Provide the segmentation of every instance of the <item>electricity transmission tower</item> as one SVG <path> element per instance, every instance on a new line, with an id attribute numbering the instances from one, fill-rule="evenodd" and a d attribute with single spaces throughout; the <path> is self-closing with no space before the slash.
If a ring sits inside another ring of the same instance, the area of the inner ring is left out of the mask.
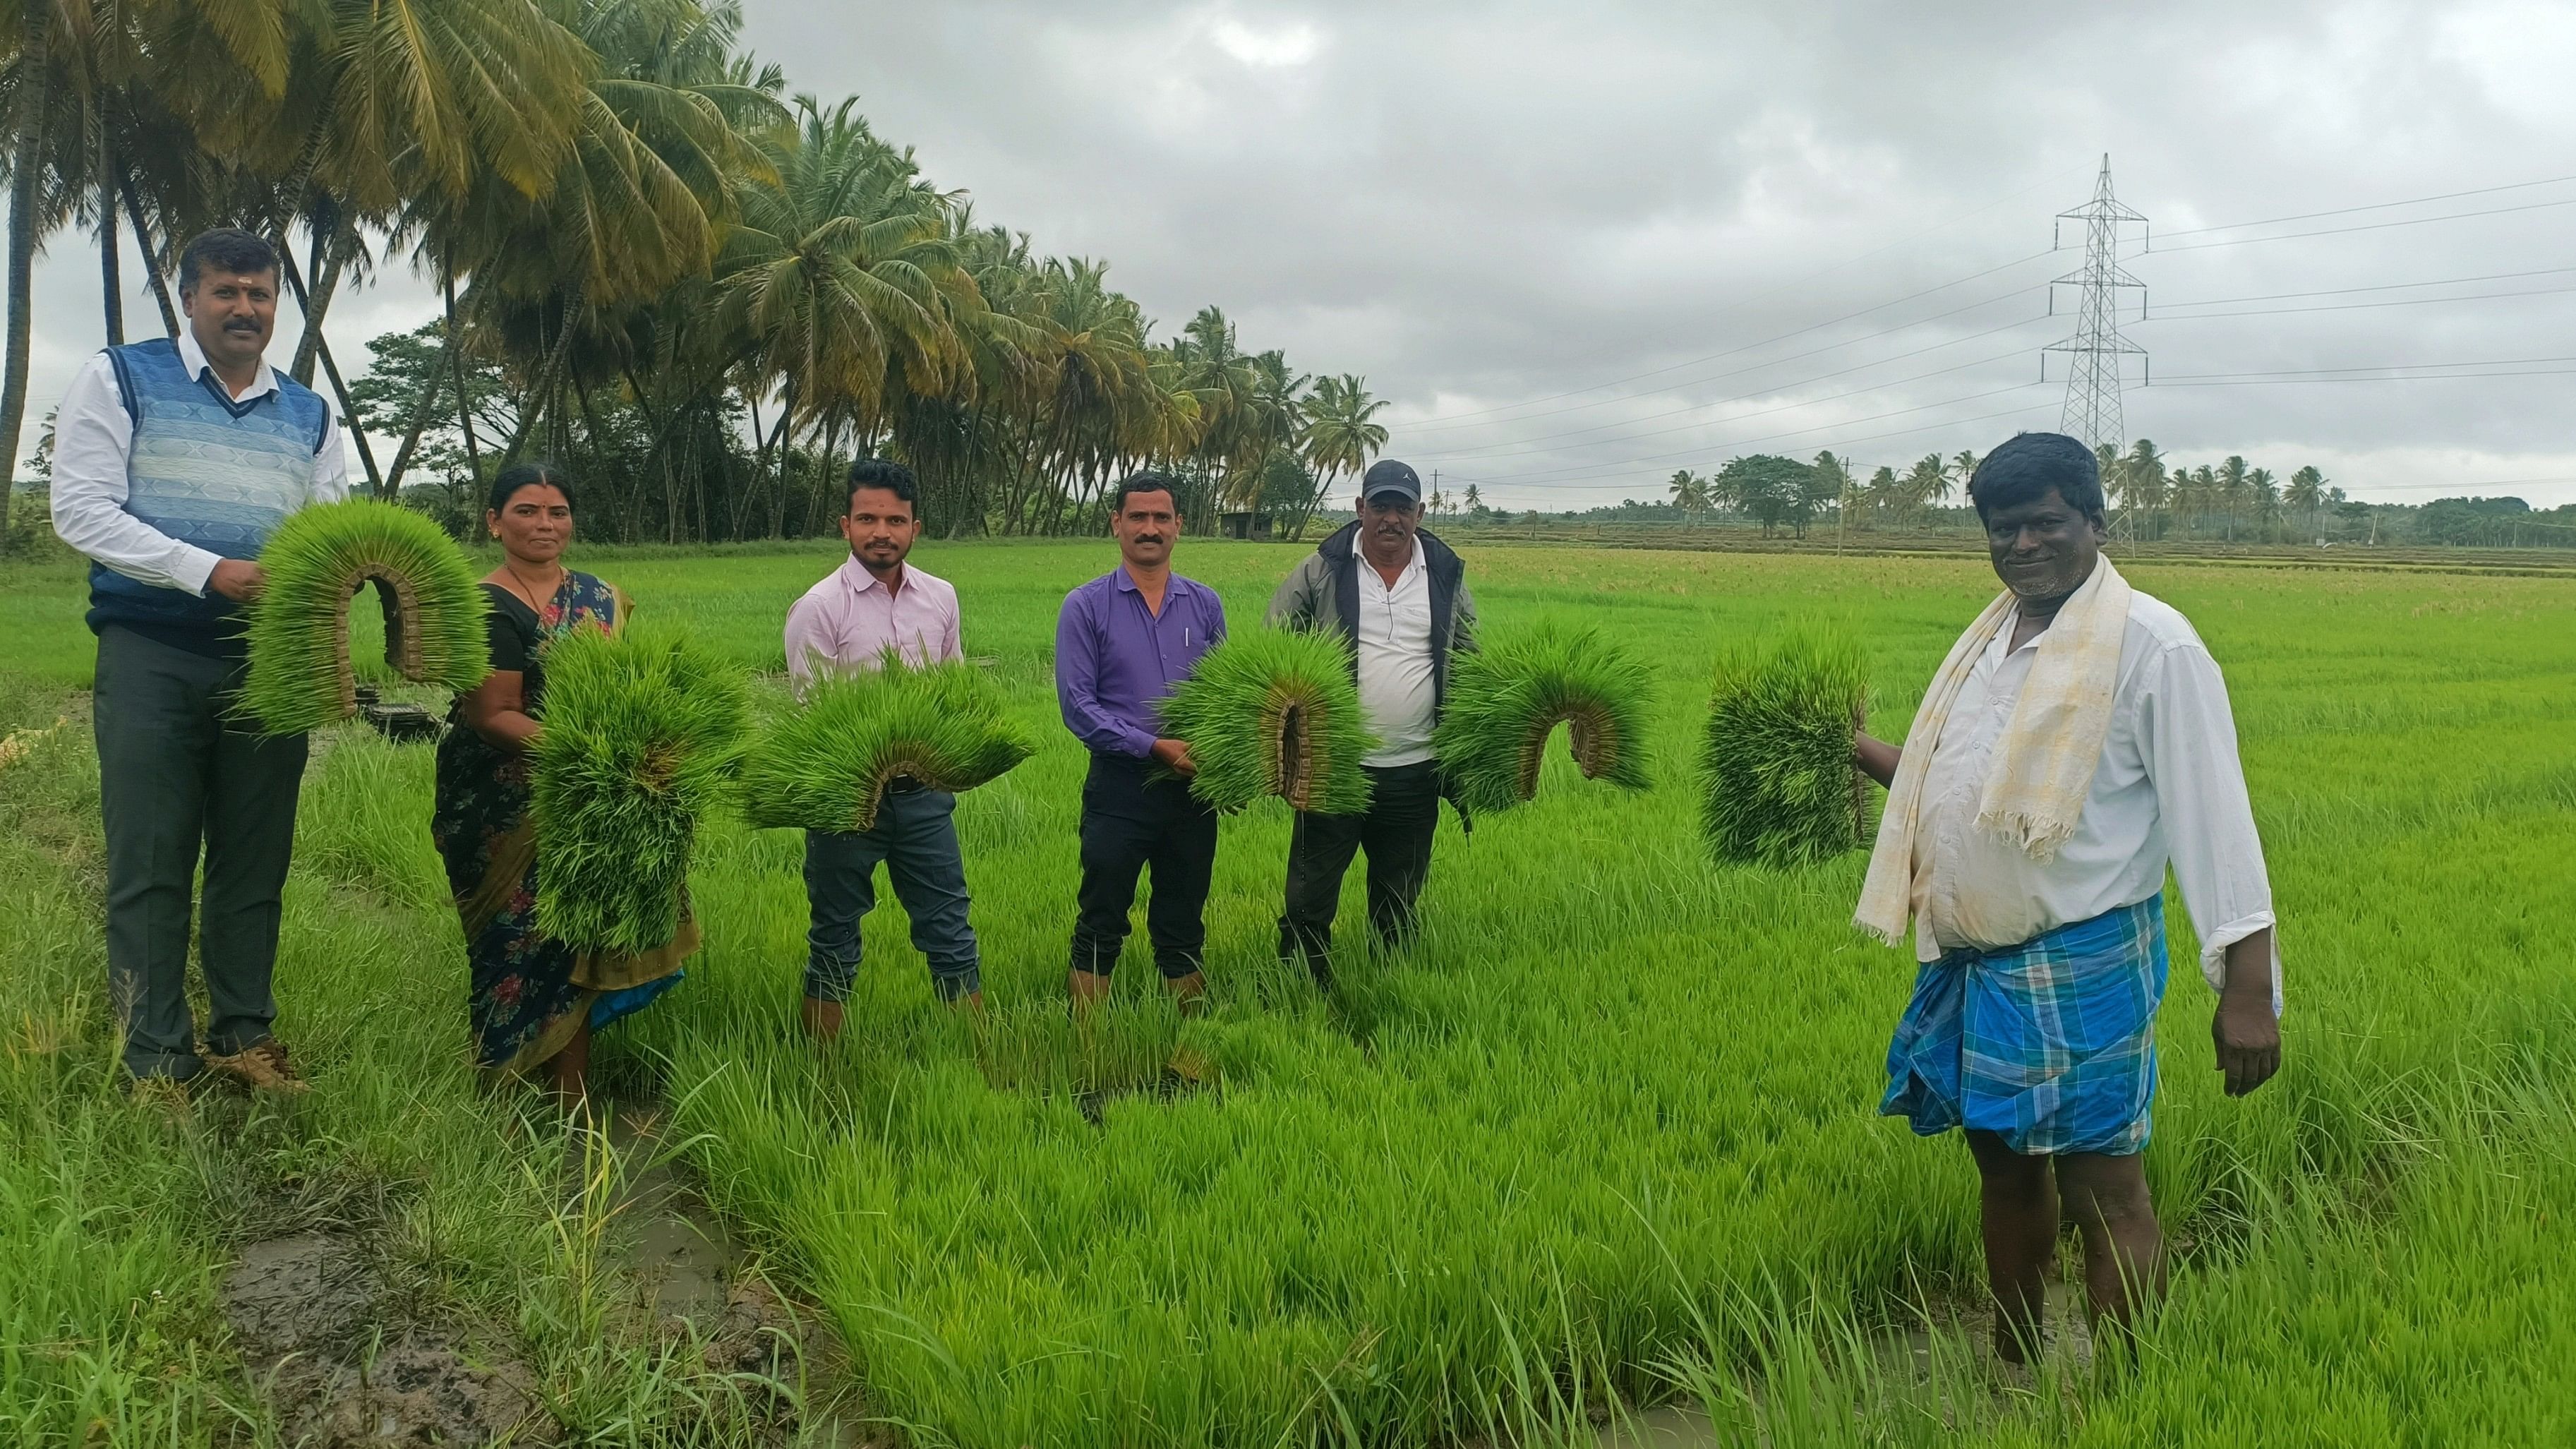
<path id="1" fill-rule="evenodd" d="M 2146 217 L 2116 201 L 2107 152 L 2090 202 L 2058 216 L 2059 224 L 2072 219 L 2086 223 L 2086 259 L 2081 269 L 2051 282 L 2052 309 L 2056 285 L 2075 285 L 2081 289 L 2076 331 L 2071 337 L 2044 350 L 2069 354 L 2073 363 L 2061 420 L 2061 430 L 2097 448 L 2106 442 L 2116 449 L 2126 445 L 2121 395 L 2121 357 L 2130 353 L 2145 358 L 2145 350 L 2122 336 L 2117 323 L 2117 293 L 2124 288 L 2137 288 L 2143 294 L 2145 286 L 2117 263 L 2119 229 L 2124 222 L 2146 223 Z"/>

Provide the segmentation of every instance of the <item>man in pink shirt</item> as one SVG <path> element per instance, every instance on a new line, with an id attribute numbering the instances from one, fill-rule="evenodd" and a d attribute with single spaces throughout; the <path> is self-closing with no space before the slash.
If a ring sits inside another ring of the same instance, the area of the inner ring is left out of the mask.
<path id="1" fill-rule="evenodd" d="M 808 831 L 805 877 L 810 903 L 809 956 L 800 1018 L 809 1034 L 826 1041 L 838 1036 L 861 953 L 860 920 L 875 904 L 875 867 L 882 860 L 911 920 L 911 939 L 929 963 L 935 989 L 943 1001 L 980 1005 L 980 961 L 954 818 L 955 796 L 899 776 L 890 786 L 873 829 L 863 832 Z M 790 608 L 784 631 L 788 669 L 801 696 L 819 671 L 878 668 L 889 648 L 914 666 L 961 659 L 958 599 L 951 585 L 905 563 L 920 532 L 917 483 L 909 468 L 878 460 L 861 460 L 850 469 L 846 511 L 839 523 L 852 555 Z"/>

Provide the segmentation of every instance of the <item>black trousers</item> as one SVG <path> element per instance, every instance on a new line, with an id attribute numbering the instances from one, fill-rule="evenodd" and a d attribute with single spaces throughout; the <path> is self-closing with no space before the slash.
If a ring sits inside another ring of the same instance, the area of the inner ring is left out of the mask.
<path id="1" fill-rule="evenodd" d="M 1319 979 L 1328 977 L 1332 929 L 1338 909 L 1343 879 L 1356 851 L 1367 852 L 1367 910 L 1379 940 L 1400 945 L 1411 937 L 1416 924 L 1416 903 L 1428 875 L 1441 795 L 1437 761 L 1386 768 L 1364 767 L 1374 784 L 1370 809 L 1355 815 L 1297 814 L 1293 827 L 1287 870 L 1284 914 L 1280 921 L 1280 956 L 1290 958 L 1302 951 Z"/>
<path id="2" fill-rule="evenodd" d="M 1082 872 L 1070 959 L 1072 970 L 1103 976 L 1111 973 L 1131 929 L 1130 917 L 1141 873 L 1150 866 L 1152 878 L 1146 926 L 1158 968 L 1167 979 L 1183 978 L 1202 970 L 1205 939 L 1204 909 L 1211 882 L 1218 835 L 1216 812 L 1190 794 L 1185 780 L 1152 778 L 1158 767 L 1153 761 L 1095 754 L 1084 787 L 1080 834 Z"/>
<path id="3" fill-rule="evenodd" d="M 110 998 L 124 1025 L 124 1065 L 136 1076 L 190 1077 L 200 1069 L 199 1044 L 185 988 L 193 914 L 198 917 L 200 959 L 212 1014 L 203 1046 L 220 1054 L 234 1054 L 267 1038 L 276 1012 L 271 986 L 299 789 L 308 749 L 304 735 L 265 739 L 226 715 L 247 665 L 191 653 L 112 625 L 99 632 L 94 711 L 106 856 L 107 948 Z M 200 853 L 204 862 L 202 911 L 191 912 Z"/>

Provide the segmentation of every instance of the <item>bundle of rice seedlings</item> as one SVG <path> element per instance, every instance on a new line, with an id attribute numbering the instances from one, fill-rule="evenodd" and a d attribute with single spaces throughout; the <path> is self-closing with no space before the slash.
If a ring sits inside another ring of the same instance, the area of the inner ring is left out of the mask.
<path id="1" fill-rule="evenodd" d="M 349 641 L 349 609 L 354 593 L 372 581 L 383 612 L 387 664 L 408 680 L 470 691 L 488 674 L 486 602 L 470 564 L 435 522 L 412 510 L 362 498 L 304 509 L 289 517 L 270 537 L 258 558 L 267 586 L 248 612 L 249 671 L 240 700 L 241 710 L 271 734 L 299 734 L 354 714 L 358 705 Z"/>
<path id="2" fill-rule="evenodd" d="M 632 625 L 612 636 L 591 625 L 561 635 L 546 649 L 543 722 L 534 753 L 532 812 L 538 851 L 538 923 L 546 934 L 581 949 L 638 953 L 668 943 L 678 931 L 691 848 L 698 821 L 724 794 L 738 768 L 749 711 L 745 677 L 668 626 Z"/>
<path id="3" fill-rule="evenodd" d="M 1794 635 L 1771 647 L 1739 646 L 1720 658 L 1701 755 L 1702 823 L 1710 847 L 1718 860 L 1786 867 L 1810 865 L 1870 843 L 1876 823 L 1869 781 L 1853 764 L 1853 731 L 1866 717 L 1866 665 L 1861 647 L 1850 638 Z"/>
<path id="4" fill-rule="evenodd" d="M 1279 795 L 1297 810 L 1329 814 L 1360 813 L 1370 805 L 1371 785 L 1359 762 L 1378 742 L 1361 713 L 1347 641 L 1329 633 L 1254 628 L 1234 635 L 1201 658 L 1191 676 L 1175 688 L 1160 710 L 1168 735 L 1187 741 L 1196 770 L 1191 783 L 1195 796 L 1224 811 L 1241 808 L 1266 795 Z"/>
<path id="5" fill-rule="evenodd" d="M 1529 800 L 1535 794 L 1544 747 L 1557 722 L 1567 723 L 1572 754 L 1583 775 L 1634 789 L 1648 788 L 1645 760 L 1646 713 L 1652 687 L 1646 664 L 1599 630 L 1543 628 L 1487 640 L 1477 653 L 1459 657 L 1452 666 L 1447 701 L 1432 741 L 1450 790 L 1470 813 L 1499 811 Z"/>
<path id="6" fill-rule="evenodd" d="M 800 707 L 772 722 L 749 758 L 742 779 L 746 814 L 754 826 L 861 832 L 873 828 L 888 782 L 905 775 L 932 789 L 961 793 L 999 777 L 1031 755 L 1035 745 L 1024 726 L 1009 714 L 1002 690 L 985 672 L 961 661 L 911 668 L 890 651 L 879 669 L 842 673 L 826 671 L 815 678 Z"/>

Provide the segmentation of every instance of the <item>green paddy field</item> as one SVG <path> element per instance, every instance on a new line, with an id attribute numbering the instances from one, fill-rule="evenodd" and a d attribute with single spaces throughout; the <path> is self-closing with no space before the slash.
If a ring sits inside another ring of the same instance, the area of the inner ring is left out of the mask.
<path id="1" fill-rule="evenodd" d="M 714 821 L 692 880 L 707 943 L 683 987 L 604 1044 L 606 1085 L 661 1119 L 686 1177 L 848 1355 L 838 1392 L 864 1438 L 959 1447 L 1594 1444 L 1603 1418 L 1676 1401 L 1706 1413 L 1714 1442 L 1750 1444 L 2550 1445 L 2576 1442 L 2576 577 L 2280 568 L 2139 559 L 2130 577 L 2190 615 L 2226 670 L 2284 926 L 2286 1069 L 2250 1100 L 2222 1097 L 2180 903 L 2150 1178 L 2181 1251 L 2173 1296 L 2134 1356 L 2058 1357 L 2036 1386 L 2004 1381 L 1978 1357 L 1975 1183 L 1964 1149 L 1875 1116 L 1884 1047 L 1913 968 L 1848 927 L 1861 857 L 1796 874 L 1711 866 L 1697 838 L 1689 760 L 1712 662 L 1727 643 L 1798 625 L 1849 627 L 1872 659 L 1874 730 L 1899 735 L 1944 648 L 1995 587 L 1982 560 L 1468 547 L 1487 627 L 1596 622 L 1636 645 L 1661 677 L 1651 793 L 1584 782 L 1557 749 L 1535 805 L 1441 833 L 1420 946 L 1394 958 L 1349 949 L 1335 1001 L 1271 959 L 1289 819 L 1275 803 L 1226 822 L 1210 911 L 1213 1015 L 1182 1024 L 1161 1000 L 1139 934 L 1106 1025 L 1078 1034 L 1061 1003 L 1082 753 L 1055 721 L 1048 656 L 1057 601 L 1115 559 L 1104 543 L 925 544 L 914 560 L 959 586 L 969 653 L 990 661 L 1045 747 L 960 806 L 990 1011 L 974 1023 L 939 1008 L 890 897 L 873 917 L 849 1037 L 819 1055 L 792 1032 L 803 955 L 799 836 Z M 427 833 L 431 755 L 343 725 L 316 739 L 288 904 L 279 1022 L 316 1090 L 288 1108 L 213 1100 L 177 1121 L 121 1097 L 106 1022 L 82 584 L 68 562 L 0 567 L 0 732 L 69 720 L 0 772 L 0 1437 L 38 1445 L 281 1443 L 278 1410 L 243 1372 L 216 1287 L 244 1243 L 322 1226 L 362 1241 L 388 1285 L 383 1322 L 428 1322 L 525 1366 L 566 1442 L 751 1444 L 804 1434 L 739 1377 L 707 1371 L 630 1301 L 600 1147 L 528 1103 L 479 1095 L 465 1065 L 462 950 Z M 574 557 L 756 671 L 778 671 L 783 609 L 837 557 L 813 545 L 729 553 L 591 550 Z M 1185 542 L 1178 561 L 1249 627 L 1297 548 Z M 1174 1089 L 1163 1066 L 1185 1045 L 1215 1065 L 1208 1085 Z M 1355 872 L 1341 938 L 1362 939 Z"/>

